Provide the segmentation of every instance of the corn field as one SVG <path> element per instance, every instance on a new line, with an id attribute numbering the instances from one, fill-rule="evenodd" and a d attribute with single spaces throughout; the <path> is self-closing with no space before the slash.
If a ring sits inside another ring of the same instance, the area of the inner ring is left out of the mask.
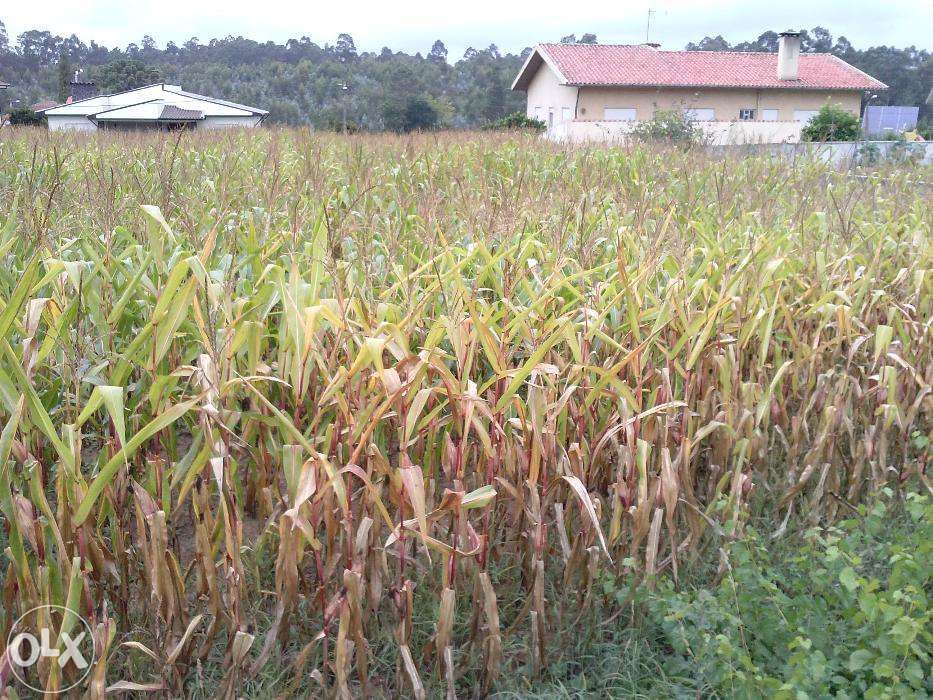
<path id="1" fill-rule="evenodd" d="M 18 617 L 39 605 L 64 605 L 91 623 L 95 660 L 74 698 L 147 691 L 157 696 L 245 697 L 260 679 L 275 675 L 271 695 L 457 697 L 493 693 L 504 674 L 541 675 L 574 625 L 606 624 L 601 575 L 642 587 L 678 574 L 718 537 L 737 537 L 755 508 L 766 511 L 777 538 L 791 521 L 830 522 L 881 487 L 926 480 L 927 455 L 910 438 L 931 433 L 933 375 L 930 168 L 922 165 L 854 174 L 815 161 L 710 156 L 698 150 L 562 149 L 522 136 L 478 135 L 337 138 L 297 131 L 158 136 L 60 136 L 22 130 L 0 141 L 0 645 Z M 42 658 L 32 680 L 50 692 L 69 687 L 77 673 Z M 0 659 L 0 696 L 18 697 L 8 649 Z M 58 636 L 75 628 L 75 617 L 51 620 Z"/>

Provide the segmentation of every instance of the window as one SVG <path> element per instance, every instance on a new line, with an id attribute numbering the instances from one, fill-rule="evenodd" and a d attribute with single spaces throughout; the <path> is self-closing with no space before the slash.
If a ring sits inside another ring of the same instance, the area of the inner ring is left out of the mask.
<path id="1" fill-rule="evenodd" d="M 553 108 L 550 108 L 548 114 L 548 128 L 552 128 L 554 124 L 554 113 Z"/>
<path id="2" fill-rule="evenodd" d="M 761 109 L 761 119 L 764 121 L 778 121 L 778 109 Z"/>
<path id="3" fill-rule="evenodd" d="M 536 106 L 534 109 L 534 118 L 540 121 L 543 121 L 542 116 L 542 109 L 544 109 L 540 106 Z"/>
<path id="4" fill-rule="evenodd" d="M 799 121 L 805 124 L 818 114 L 818 110 L 794 110 L 793 115 L 794 121 Z"/>
<path id="5" fill-rule="evenodd" d="M 573 117 L 572 112 L 573 112 L 572 108 L 568 107 L 562 107 L 562 121 L 567 122 L 572 121 Z"/>
<path id="6" fill-rule="evenodd" d="M 684 117 L 691 121 L 715 121 L 715 110 L 712 108 L 688 108 L 684 110 Z"/>
<path id="7" fill-rule="evenodd" d="M 747 121 L 751 120 L 755 120 L 756 116 L 756 110 L 752 108 L 743 108 L 739 110 L 739 119 Z"/>
<path id="8" fill-rule="evenodd" d="M 609 107 L 604 107 L 604 120 L 611 121 L 636 121 L 636 112 L 635 108 Z"/>

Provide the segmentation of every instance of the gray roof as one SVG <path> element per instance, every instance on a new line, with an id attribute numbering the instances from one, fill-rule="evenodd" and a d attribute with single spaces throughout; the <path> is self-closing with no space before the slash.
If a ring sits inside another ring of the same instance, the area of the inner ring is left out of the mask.
<path id="1" fill-rule="evenodd" d="M 203 112 L 196 110 L 188 110 L 172 105 L 166 105 L 163 109 L 159 118 L 160 120 L 171 121 L 193 121 L 200 120 L 204 118 Z"/>
<path id="2" fill-rule="evenodd" d="M 165 86 L 166 91 L 175 94 L 191 98 L 205 101 L 237 109 L 241 109 L 249 111 L 256 115 L 267 115 L 269 111 L 233 102 L 182 90 L 175 90 L 171 89 L 167 86 Z"/>

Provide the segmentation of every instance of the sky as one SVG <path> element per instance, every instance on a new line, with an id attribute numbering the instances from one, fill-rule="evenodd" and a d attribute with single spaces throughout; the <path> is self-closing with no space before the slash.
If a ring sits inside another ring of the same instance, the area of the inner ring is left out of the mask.
<path id="1" fill-rule="evenodd" d="M 933 49 L 933 3 L 928 0 L 745 0 L 617 0 L 505 2 L 498 0 L 414 0 L 406 2 L 356 0 L 352 2 L 276 0 L 160 0 L 156 2 L 132 0 L 40 0 L 36 2 L 4 2 L 0 14 L 11 40 L 26 29 L 45 29 L 60 35 L 76 34 L 83 41 L 123 47 L 149 33 L 160 47 L 170 40 L 180 44 L 194 36 L 203 42 L 228 35 L 240 35 L 256 40 L 281 42 L 306 35 L 320 45 L 335 42 L 338 32 L 350 33 L 360 51 L 379 51 L 385 45 L 396 51 L 427 53 L 436 38 L 445 42 L 451 61 L 458 59 L 467 47 L 483 48 L 494 42 L 501 50 L 516 52 L 538 42 L 555 41 L 568 34 L 595 33 L 600 43 L 644 43 L 648 13 L 652 8 L 650 40 L 661 43 L 663 48 L 678 49 L 707 35 L 722 35 L 731 42 L 750 40 L 769 29 L 827 27 L 834 37 L 844 35 L 858 48 L 883 44 Z"/>

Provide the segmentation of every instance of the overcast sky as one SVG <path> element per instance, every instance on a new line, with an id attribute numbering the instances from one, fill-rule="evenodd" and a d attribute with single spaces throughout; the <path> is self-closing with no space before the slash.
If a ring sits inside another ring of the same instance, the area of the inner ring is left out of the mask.
<path id="1" fill-rule="evenodd" d="M 501 50 L 516 51 L 542 41 L 555 41 L 565 34 L 594 32 L 601 43 L 632 43 L 644 41 L 649 8 L 653 8 L 650 38 L 666 48 L 683 48 L 687 42 L 718 33 L 731 41 L 751 40 L 767 29 L 826 27 L 835 36 L 844 35 L 857 47 L 882 44 L 933 49 L 933 2 L 926 0 L 788 0 L 764 2 L 748 0 L 583 1 L 547 0 L 505 2 L 501 0 L 415 0 L 404 2 L 377 0 L 334 1 L 242 0 L 160 0 L 156 2 L 125 0 L 6 0 L 0 14 L 11 39 L 27 29 L 45 29 L 60 35 L 77 34 L 83 41 L 123 47 L 149 33 L 161 48 L 169 39 L 179 44 L 196 35 L 202 42 L 229 35 L 281 42 L 306 35 L 318 44 L 333 43 L 340 32 L 351 33 L 359 50 L 378 51 L 384 46 L 408 52 L 427 52 L 436 38 L 446 42 L 451 60 L 457 60 L 468 46 L 479 48 L 495 43 Z"/>

